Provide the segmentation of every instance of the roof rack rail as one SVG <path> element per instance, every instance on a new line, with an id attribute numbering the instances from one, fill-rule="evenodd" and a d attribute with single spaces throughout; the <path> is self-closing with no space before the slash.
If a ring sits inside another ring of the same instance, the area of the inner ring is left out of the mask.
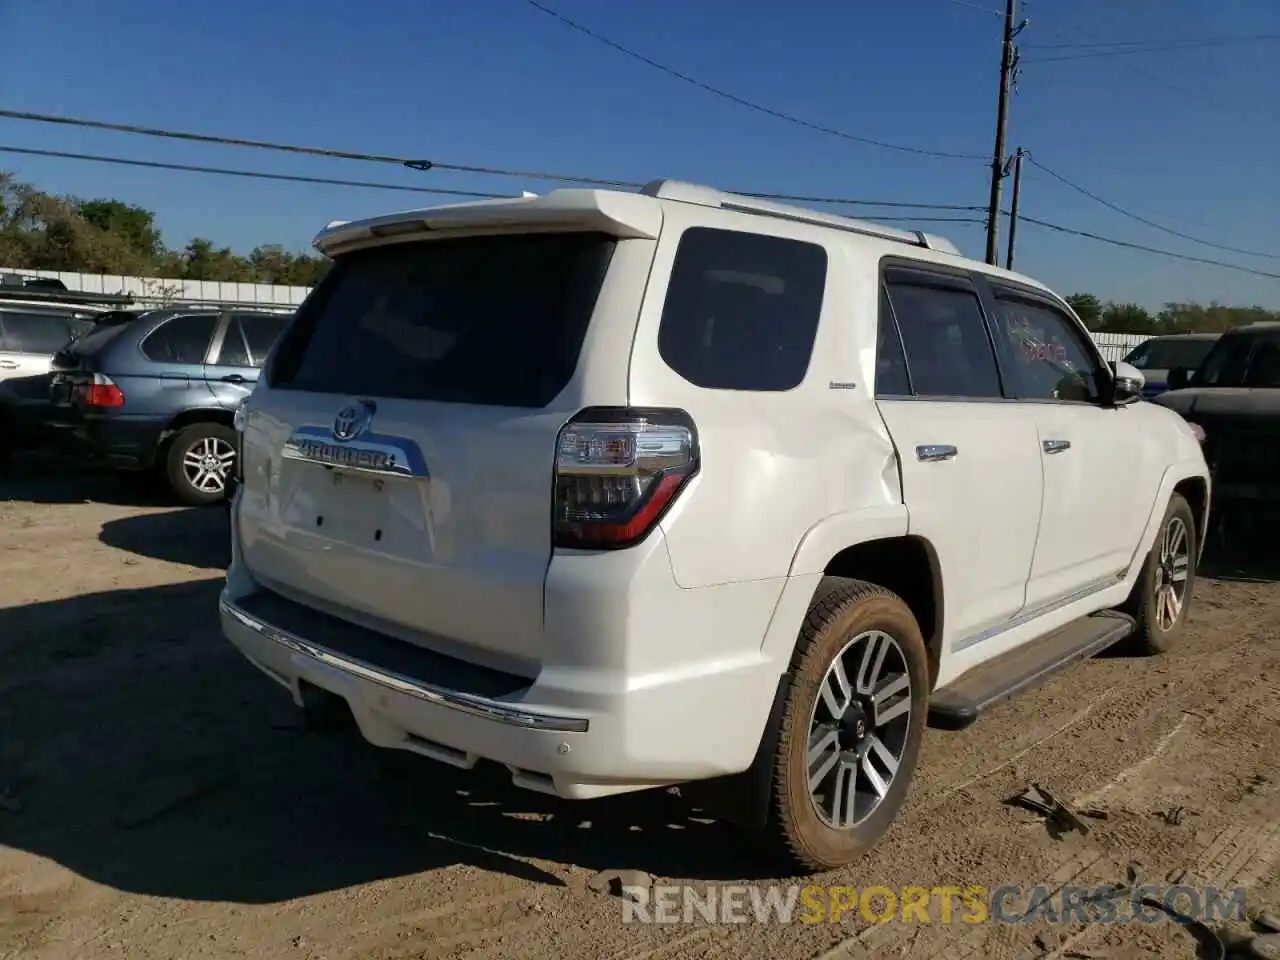
<path id="1" fill-rule="evenodd" d="M 69 290 L 65 287 L 59 288 L 42 285 L 11 286 L 7 284 L 0 284 L 0 301 L 16 301 L 38 303 L 49 303 L 122 307 L 134 304 L 136 299 L 130 294 L 108 294 Z"/>
<path id="2" fill-rule="evenodd" d="M 654 180 L 638 191 L 647 196 L 715 207 L 728 210 L 829 227 L 863 235 L 900 242 L 931 250 L 957 255 L 961 252 L 947 239 L 919 231 L 911 231 L 892 228 L 873 222 L 781 203 L 754 197 L 726 192 L 710 186 L 675 180 Z"/>

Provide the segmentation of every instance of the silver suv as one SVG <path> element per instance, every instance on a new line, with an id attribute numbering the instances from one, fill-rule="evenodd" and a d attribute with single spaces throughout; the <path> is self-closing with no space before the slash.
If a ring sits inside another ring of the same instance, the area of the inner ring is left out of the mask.
<path id="1" fill-rule="evenodd" d="M 61 280 L 4 273 L 0 278 L 0 464 L 16 449 L 40 444 L 45 437 L 44 426 L 49 410 L 49 386 L 54 355 L 71 341 L 93 329 L 95 318 L 107 310 L 132 303 L 129 296 L 91 294 L 69 291 Z"/>

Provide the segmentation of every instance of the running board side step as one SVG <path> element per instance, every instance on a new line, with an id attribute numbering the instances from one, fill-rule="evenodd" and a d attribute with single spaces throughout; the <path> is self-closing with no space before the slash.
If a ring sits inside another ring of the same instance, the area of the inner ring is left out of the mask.
<path id="1" fill-rule="evenodd" d="M 1091 656 L 1129 637 L 1136 629 L 1135 620 L 1119 612 L 1103 611 L 1072 622 L 1044 636 L 1025 644 L 967 672 L 946 688 L 934 691 L 929 703 L 928 720 L 930 726 L 955 730 L 971 725 L 989 707 L 1038 685 L 1055 673 L 1077 661 Z"/>

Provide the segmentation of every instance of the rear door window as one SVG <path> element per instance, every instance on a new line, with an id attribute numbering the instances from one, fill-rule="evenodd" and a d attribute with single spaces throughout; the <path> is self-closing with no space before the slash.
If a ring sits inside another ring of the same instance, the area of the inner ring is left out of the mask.
<path id="1" fill-rule="evenodd" d="M 901 335 L 915 396 L 943 398 L 992 399 L 1002 397 L 1002 387 L 994 350 L 977 294 L 972 289 L 914 281 L 911 277 L 897 278 L 891 272 L 887 285 L 892 306 Z"/>
<path id="2" fill-rule="evenodd" d="M 285 333 L 269 374 L 273 388 L 487 405 L 540 408 L 549 404 L 571 379 L 616 240 L 603 234 L 576 232 L 475 237 L 399 244 L 341 255 Z"/>
<path id="3" fill-rule="evenodd" d="M 261 368 L 268 353 L 291 319 L 288 315 L 246 314 L 237 316 L 236 322 L 240 327 L 248 346 L 250 365 Z"/>
<path id="4" fill-rule="evenodd" d="M 68 343 L 71 337 L 71 317 L 54 314 L 0 311 L 0 351 L 38 355 L 53 355 Z"/>
<path id="5" fill-rule="evenodd" d="M 664 305 L 658 337 L 659 354 L 671 369 L 698 387 L 743 391 L 785 391 L 800 385 L 809 366 L 823 302 L 827 268 L 826 250 L 820 245 L 783 238 L 696 226 L 685 231 L 679 242 Z"/>
<path id="6" fill-rule="evenodd" d="M 243 334 L 239 317 L 233 317 L 228 325 L 216 358 L 215 365 L 222 366 L 246 367 L 251 366 L 248 346 Z"/>
<path id="7" fill-rule="evenodd" d="M 199 315 L 182 315 L 171 318 L 147 336 L 142 345 L 142 351 L 147 358 L 155 362 L 179 364 L 203 364 L 219 318 L 213 314 Z"/>

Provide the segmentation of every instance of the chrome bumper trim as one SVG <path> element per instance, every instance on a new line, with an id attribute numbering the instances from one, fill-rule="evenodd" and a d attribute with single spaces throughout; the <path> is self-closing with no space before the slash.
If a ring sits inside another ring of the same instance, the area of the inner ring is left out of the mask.
<path id="1" fill-rule="evenodd" d="M 219 611 L 260 636 L 294 652 L 341 671 L 406 695 L 440 706 L 508 725 L 527 729 L 571 733 L 585 733 L 590 726 L 587 718 L 559 716 L 528 712 L 492 699 L 444 688 L 399 674 L 342 654 L 272 626 L 250 615 L 224 596 L 219 597 Z"/>

